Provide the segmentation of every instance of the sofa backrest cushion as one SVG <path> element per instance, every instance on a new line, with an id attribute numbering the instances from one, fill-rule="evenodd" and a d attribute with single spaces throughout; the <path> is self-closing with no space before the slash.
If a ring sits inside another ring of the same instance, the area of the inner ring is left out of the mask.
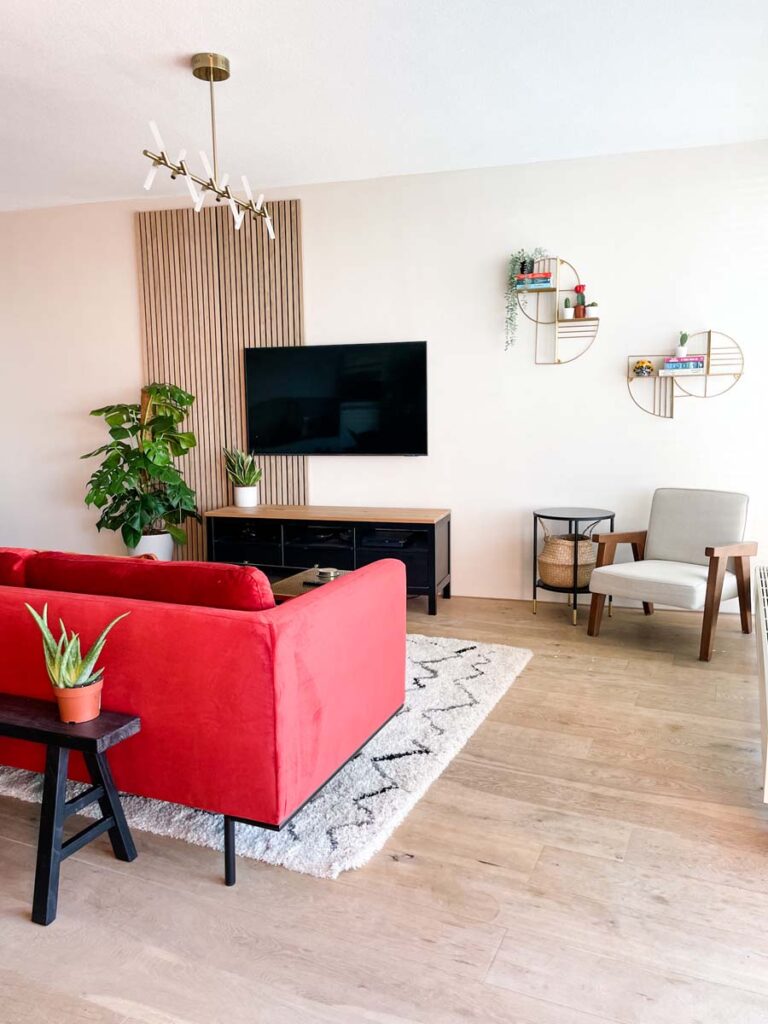
<path id="1" fill-rule="evenodd" d="M 745 494 L 721 491 L 674 488 L 662 488 L 655 492 L 652 505 L 645 554 L 646 559 L 674 561 L 705 565 L 709 562 L 705 554 L 706 547 L 742 542 L 745 530 L 749 497 Z"/>
<path id="2" fill-rule="evenodd" d="M 256 568 L 226 564 L 199 562 L 167 562 L 127 557 L 102 556 L 56 552 L 39 552 L 26 561 L 25 586 L 41 589 L 245 611 L 260 611 L 274 607 L 274 598 L 266 576 Z"/>
<path id="3" fill-rule="evenodd" d="M 0 586 L 25 586 L 25 568 L 27 560 L 36 554 L 35 550 L 16 548 L 0 548 Z"/>

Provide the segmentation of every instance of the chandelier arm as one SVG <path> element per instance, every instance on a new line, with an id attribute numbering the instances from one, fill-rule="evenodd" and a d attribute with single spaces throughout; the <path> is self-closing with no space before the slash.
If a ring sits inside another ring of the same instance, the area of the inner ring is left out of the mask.
<path id="1" fill-rule="evenodd" d="M 143 150 L 143 155 L 152 162 L 153 167 L 164 166 L 171 172 L 172 177 L 182 176 L 187 177 L 203 189 L 214 193 L 218 198 L 233 202 L 242 211 L 263 219 L 272 224 L 265 206 L 259 208 L 252 202 L 245 202 L 232 195 L 229 186 L 221 188 L 210 180 L 206 180 L 191 172 L 183 161 L 179 164 L 174 164 L 163 151 L 160 155 L 149 150 Z"/>

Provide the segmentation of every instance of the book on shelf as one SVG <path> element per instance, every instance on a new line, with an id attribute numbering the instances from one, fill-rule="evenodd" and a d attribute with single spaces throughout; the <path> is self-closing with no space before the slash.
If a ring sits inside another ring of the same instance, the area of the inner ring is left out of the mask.
<path id="1" fill-rule="evenodd" d="M 664 364 L 664 369 L 700 369 L 705 366 L 705 362 L 703 361 L 686 361 L 668 362 Z"/>
<path id="2" fill-rule="evenodd" d="M 533 280 L 543 278 L 551 278 L 552 274 L 551 271 L 543 271 L 545 272 L 523 273 L 515 275 L 517 280 Z"/>
<path id="3" fill-rule="evenodd" d="M 660 369 L 658 372 L 658 376 L 668 377 L 689 375 L 694 376 L 703 376 L 704 366 L 699 367 L 681 368 L 669 369 L 671 368 Z"/>
<path id="4" fill-rule="evenodd" d="M 671 364 L 694 363 L 704 363 L 706 359 L 705 354 L 692 354 L 681 357 L 665 357 L 663 362 L 667 365 Z"/>
<path id="5" fill-rule="evenodd" d="M 548 278 L 547 280 L 527 281 L 517 281 L 515 287 L 520 290 L 539 290 L 552 287 L 552 282 Z"/>

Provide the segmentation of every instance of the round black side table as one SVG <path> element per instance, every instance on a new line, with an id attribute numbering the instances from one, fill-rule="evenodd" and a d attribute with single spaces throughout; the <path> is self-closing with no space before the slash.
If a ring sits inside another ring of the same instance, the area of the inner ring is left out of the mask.
<path id="1" fill-rule="evenodd" d="M 578 587 L 578 543 L 574 543 L 573 587 L 560 587 L 546 584 L 538 578 L 537 560 L 538 556 L 538 528 L 540 520 L 567 522 L 569 534 L 578 533 L 580 522 L 598 523 L 606 520 L 610 522 L 610 532 L 614 532 L 615 512 L 603 509 L 579 507 L 556 507 L 536 510 L 533 514 L 533 614 L 537 612 L 537 590 L 542 589 L 553 592 L 569 594 L 572 599 L 572 617 L 573 625 L 577 625 L 578 603 L 578 594 L 589 594 L 589 586 Z M 609 597 L 609 617 L 611 613 L 611 601 Z"/>

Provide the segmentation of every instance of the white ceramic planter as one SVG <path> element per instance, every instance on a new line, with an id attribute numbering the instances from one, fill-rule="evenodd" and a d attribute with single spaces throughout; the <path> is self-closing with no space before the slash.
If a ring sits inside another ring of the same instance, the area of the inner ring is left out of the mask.
<path id="1" fill-rule="evenodd" d="M 234 486 L 234 505 L 239 508 L 253 508 L 259 506 L 259 485 L 244 487 Z"/>
<path id="2" fill-rule="evenodd" d="M 572 320 L 574 317 L 574 307 L 563 308 L 561 315 L 561 320 Z"/>
<path id="3" fill-rule="evenodd" d="M 128 548 L 128 554 L 133 557 L 149 554 L 155 555 L 159 560 L 168 561 L 173 560 L 174 542 L 169 533 L 160 533 L 160 534 L 144 535 L 135 548 Z"/>
<path id="4" fill-rule="evenodd" d="M 678 345 L 676 349 L 676 355 L 679 359 L 683 359 L 687 357 L 687 346 Z"/>

